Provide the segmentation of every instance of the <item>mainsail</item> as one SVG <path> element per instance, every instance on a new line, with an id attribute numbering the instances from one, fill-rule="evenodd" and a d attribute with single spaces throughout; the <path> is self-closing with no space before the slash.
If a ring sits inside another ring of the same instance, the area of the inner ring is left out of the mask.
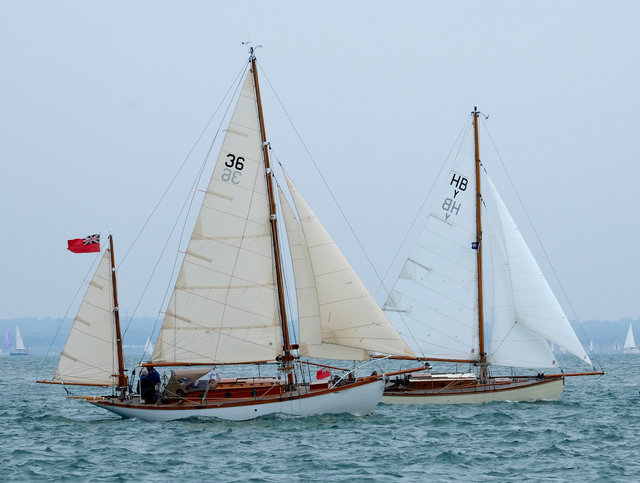
<path id="1" fill-rule="evenodd" d="M 118 362 L 114 316 L 112 273 L 110 261 L 110 250 L 106 249 L 90 282 L 73 324 L 68 338 L 59 361 L 54 378 L 59 381 L 84 384 L 118 385 Z"/>
<path id="2" fill-rule="evenodd" d="M 16 325 L 16 332 L 15 341 L 16 339 L 15 345 L 15 349 L 18 351 L 24 351 L 25 349 L 25 345 L 18 327 Z"/>
<path id="3" fill-rule="evenodd" d="M 461 146 L 461 152 L 447 177 L 441 179 L 440 195 L 428 215 L 424 229 L 406 261 L 398 279 L 383 308 L 389 318 L 416 354 L 424 357 L 475 360 L 479 359 L 477 317 L 478 309 L 476 252 L 470 249 L 475 237 L 475 195 L 474 142 L 473 131 L 469 130 L 466 135 Z"/>
<path id="4" fill-rule="evenodd" d="M 224 139 L 221 150 L 186 252 L 152 357 L 153 362 L 233 363 L 275 359 L 282 351 L 282 340 L 273 270 L 274 265 L 260 128 L 252 75 L 248 73 Z"/>

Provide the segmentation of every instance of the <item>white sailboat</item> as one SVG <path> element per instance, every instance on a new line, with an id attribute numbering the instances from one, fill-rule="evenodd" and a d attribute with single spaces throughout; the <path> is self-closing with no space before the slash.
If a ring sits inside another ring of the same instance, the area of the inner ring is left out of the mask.
<path id="1" fill-rule="evenodd" d="M 560 398 L 567 374 L 519 376 L 494 376 L 488 370 L 495 366 L 535 368 L 559 368 L 549 343 L 578 357 L 587 364 L 592 364 L 505 205 L 487 175 L 485 183 L 489 188 L 487 196 L 481 192 L 481 170 L 478 135 L 478 111 L 474 109 L 468 130 L 448 175 L 440 181 L 440 193 L 428 215 L 423 231 L 407 259 L 383 309 L 415 353 L 426 360 L 467 363 L 478 372 L 434 374 L 429 371 L 396 378 L 385 390 L 382 402 L 392 404 L 432 404 L 476 403 L 503 400 L 554 400 Z M 485 295 L 488 291 L 493 297 L 493 316 L 490 349 L 485 349 Z M 491 248 L 492 277 L 483 272 L 483 248 Z M 488 220 L 487 206 L 492 206 L 491 236 L 484 234 L 482 226 Z"/>
<path id="2" fill-rule="evenodd" d="M 16 325 L 15 330 L 15 344 L 13 350 L 10 351 L 9 356 L 28 356 L 29 352 L 25 345 L 19 329 Z"/>
<path id="3" fill-rule="evenodd" d="M 410 349 L 400 337 L 287 176 L 287 180 L 298 216 L 281 195 L 281 201 L 293 265 L 298 309 L 299 345 L 292 340 L 284 291 L 282 260 L 273 180 L 261 102 L 255 56 L 252 48 L 247 72 L 181 266 L 149 364 L 158 367 L 205 366 L 201 369 L 175 370 L 155 403 L 140 397 L 128 385 L 123 362 L 119 328 L 112 237 L 88 289 L 52 381 L 67 384 L 112 386 L 116 391 L 110 396 L 87 398 L 89 402 L 121 416 L 158 420 L 169 420 L 200 416 L 240 421 L 274 413 L 302 416 L 326 413 L 347 413 L 362 415 L 372 412 L 382 396 L 386 377 L 376 372 L 360 377 L 354 370 L 322 365 L 322 380 L 306 381 L 301 367 L 312 363 L 302 358 L 315 358 L 368 361 L 370 351 L 413 357 Z M 216 378 L 213 382 L 196 380 L 217 365 L 276 363 L 281 377 Z M 323 379 L 332 370 L 334 377 Z"/>
<path id="4" fill-rule="evenodd" d="M 628 354 L 635 354 L 640 353 L 640 347 L 637 347 L 635 341 L 632 328 L 632 324 L 630 321 L 625 341 L 623 347 L 623 353 Z"/>
<path id="5" fill-rule="evenodd" d="M 144 348 L 143 357 L 151 356 L 151 355 L 153 351 L 153 346 L 151 342 L 150 337 L 147 337 Z"/>

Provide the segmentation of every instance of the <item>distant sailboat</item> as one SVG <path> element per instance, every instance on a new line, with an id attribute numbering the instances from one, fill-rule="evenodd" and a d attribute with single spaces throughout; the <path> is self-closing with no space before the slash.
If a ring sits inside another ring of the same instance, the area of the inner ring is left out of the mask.
<path id="1" fill-rule="evenodd" d="M 369 351 L 413 358 L 411 350 L 399 336 L 288 176 L 286 180 L 298 217 L 282 195 L 280 200 L 290 248 L 298 311 L 298 345 L 292 339 L 286 300 L 274 177 L 269 160 L 269 143 L 266 137 L 255 56 L 252 48 L 248 69 L 182 263 L 151 358 L 153 366 L 209 366 L 201 369 L 175 370 L 156 403 L 151 404 L 129 388 L 122 355 L 112 238 L 92 279 L 60 359 L 53 381 L 42 382 L 115 387 L 113 395 L 86 400 L 120 416 L 156 420 L 170 420 L 201 416 L 232 420 L 245 420 L 276 413 L 299 416 L 332 413 L 368 414 L 374 410 L 384 391 L 385 375 L 375 371 L 363 376 L 354 371 L 302 360 L 301 357 L 361 361 L 370 360 Z M 215 366 L 229 364 L 277 364 L 279 377 L 253 377 L 197 381 Z M 309 365 L 320 366 L 315 381 L 308 381 Z"/>
<path id="2" fill-rule="evenodd" d="M 592 340 L 591 339 L 589 346 L 589 353 L 593 353 L 594 351 L 594 345 Z"/>
<path id="3" fill-rule="evenodd" d="M 628 354 L 635 354 L 640 353 L 640 348 L 636 346 L 632 328 L 632 324 L 630 321 L 626 337 L 623 348 L 623 353 Z"/>
<path id="4" fill-rule="evenodd" d="M 15 345 L 13 346 L 11 342 L 10 333 L 11 328 L 6 332 L 5 337 L 5 348 L 9 348 L 14 347 L 14 349 L 10 351 L 9 356 L 29 356 L 29 350 L 25 345 L 19 329 L 16 325 L 15 330 Z"/>
<path id="5" fill-rule="evenodd" d="M 414 352 L 427 360 L 470 364 L 477 368 L 477 374 L 471 372 L 438 374 L 426 372 L 398 377 L 386 388 L 382 402 L 392 404 L 438 404 L 477 403 L 495 401 L 556 400 L 562 394 L 566 376 L 602 373 L 554 374 L 492 376 L 489 368 L 496 365 L 531 368 L 559 368 L 549 343 L 567 350 L 587 364 L 591 363 L 509 212 L 487 175 L 488 197 L 481 192 L 481 177 L 483 170 L 479 157 L 478 111 L 474 110 L 469 128 L 449 174 L 442 182 L 441 194 L 430 211 L 421 235 L 409 256 L 383 308 Z M 493 294 L 494 306 L 490 349 L 485 346 L 485 291 Z M 483 249 L 491 248 L 492 276 L 488 280 L 483 272 Z M 483 217 L 491 220 L 489 236 L 483 232 Z M 487 204 L 493 209 L 489 218 Z"/>
<path id="6" fill-rule="evenodd" d="M 147 337 L 144 348 L 144 352 L 143 355 L 144 357 L 149 356 L 152 354 L 153 350 L 153 345 L 152 345 L 149 337 Z"/>

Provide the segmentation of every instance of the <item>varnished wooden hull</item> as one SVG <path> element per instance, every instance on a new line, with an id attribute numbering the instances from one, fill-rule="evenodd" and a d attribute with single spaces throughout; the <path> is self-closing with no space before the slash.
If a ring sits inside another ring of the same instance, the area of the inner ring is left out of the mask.
<path id="1" fill-rule="evenodd" d="M 138 418 L 148 420 L 166 421 L 196 417 L 209 417 L 232 421 L 248 420 L 271 414 L 281 414 L 295 416 L 305 416 L 346 413 L 361 416 L 372 412 L 380 400 L 384 387 L 384 381 L 380 378 L 362 378 L 337 387 L 330 387 L 327 382 L 300 386 L 293 392 L 288 392 L 280 382 L 273 380 L 260 381 L 244 384 L 244 388 L 222 381 L 216 389 L 208 392 L 206 399 L 202 400 L 203 394 L 189 394 L 180 399 L 176 398 L 163 400 L 153 404 L 144 404 L 137 395 L 124 400 L 117 397 L 87 398 L 90 403 L 126 418 Z"/>
<path id="2" fill-rule="evenodd" d="M 560 398 L 564 388 L 564 377 L 560 376 L 547 378 L 543 377 L 500 377 L 490 378 L 489 384 L 479 384 L 475 378 L 465 378 L 457 380 L 451 377 L 440 379 L 435 374 L 432 381 L 420 380 L 410 381 L 407 385 L 400 384 L 388 385 L 381 400 L 382 404 L 477 404 L 498 401 L 521 401 L 556 400 Z"/>

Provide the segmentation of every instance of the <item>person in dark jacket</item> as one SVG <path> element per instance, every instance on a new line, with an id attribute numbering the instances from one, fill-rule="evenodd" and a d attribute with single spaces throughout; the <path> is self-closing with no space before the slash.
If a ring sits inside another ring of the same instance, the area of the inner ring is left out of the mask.
<path id="1" fill-rule="evenodd" d="M 157 399 L 156 385 L 160 384 L 160 374 L 151 366 L 142 369 L 140 380 L 140 389 L 141 399 L 146 403 L 155 403 Z"/>

